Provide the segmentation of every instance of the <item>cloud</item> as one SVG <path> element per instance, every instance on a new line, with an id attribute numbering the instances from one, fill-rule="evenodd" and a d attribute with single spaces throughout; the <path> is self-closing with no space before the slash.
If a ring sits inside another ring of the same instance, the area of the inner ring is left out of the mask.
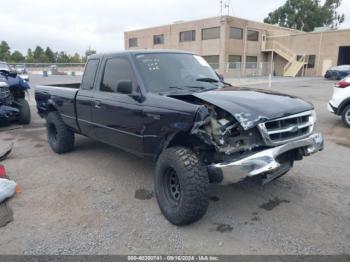
<path id="1" fill-rule="evenodd" d="M 180 20 L 191 20 L 220 15 L 219 0 L 136 0 L 132 1 L 122 0 L 74 0 L 47 1 L 35 0 L 12 0 L 1 3 L 0 16 L 1 25 L 0 34 L 0 40 L 7 40 L 13 50 L 17 49 L 23 52 L 38 45 L 45 47 L 49 46 L 54 50 L 65 51 L 69 53 L 77 52 L 82 53 L 90 46 L 100 52 L 114 51 L 124 49 L 123 32 L 129 30 L 167 24 Z M 232 0 L 230 14 L 236 16 L 253 20 L 260 21 L 271 11 L 283 4 L 286 0 L 252 0 L 246 1 Z M 350 1 L 345 0 L 339 10 L 347 15 L 346 21 L 341 28 L 350 27 Z"/>

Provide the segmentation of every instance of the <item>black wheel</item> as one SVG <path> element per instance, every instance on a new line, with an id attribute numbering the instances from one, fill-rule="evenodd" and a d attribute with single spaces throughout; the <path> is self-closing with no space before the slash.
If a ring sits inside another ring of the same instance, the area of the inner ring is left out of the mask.
<path id="1" fill-rule="evenodd" d="M 175 225 L 186 225 L 197 221 L 203 217 L 208 207 L 209 201 L 208 196 L 209 180 L 208 175 L 197 156 L 189 149 L 181 147 L 174 147 L 165 150 L 160 156 L 156 165 L 155 180 L 155 190 L 158 203 L 160 207 L 161 211 L 168 221 Z"/>
<path id="2" fill-rule="evenodd" d="M 347 106 L 343 111 L 342 115 L 342 119 L 345 125 L 350 128 L 350 106 Z"/>
<path id="3" fill-rule="evenodd" d="M 53 151 L 59 154 L 68 152 L 73 150 L 74 146 L 74 132 L 68 127 L 65 124 L 62 120 L 58 112 L 50 112 L 47 117 L 46 119 L 46 123 L 48 142 Z"/>
<path id="4" fill-rule="evenodd" d="M 19 111 L 20 109 L 20 114 L 18 122 L 20 124 L 26 125 L 30 123 L 31 119 L 31 117 L 30 108 L 28 102 L 24 99 L 18 99 L 17 102 L 20 106 Z"/>

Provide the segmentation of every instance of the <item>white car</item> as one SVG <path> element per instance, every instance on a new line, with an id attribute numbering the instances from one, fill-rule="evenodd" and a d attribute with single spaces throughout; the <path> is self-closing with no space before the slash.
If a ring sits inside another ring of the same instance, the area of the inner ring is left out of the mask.
<path id="1" fill-rule="evenodd" d="M 342 119 L 345 125 L 350 128 L 350 76 L 348 76 L 340 81 L 335 85 L 332 99 L 329 101 L 328 106 L 328 110 L 334 114 L 342 116 Z"/>

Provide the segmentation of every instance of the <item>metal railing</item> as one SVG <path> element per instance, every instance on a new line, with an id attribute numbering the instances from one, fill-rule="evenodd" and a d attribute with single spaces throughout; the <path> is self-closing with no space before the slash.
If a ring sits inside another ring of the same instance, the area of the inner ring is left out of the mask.
<path id="1" fill-rule="evenodd" d="M 274 63 L 268 62 L 247 62 L 245 63 L 236 62 L 232 63 L 223 63 L 225 64 L 214 63 L 210 64 L 212 68 L 216 70 L 219 73 L 223 74 L 225 77 L 234 78 L 239 77 L 237 78 L 246 77 L 266 77 L 274 74 Z"/>
<path id="2" fill-rule="evenodd" d="M 84 71 L 85 63 L 10 63 L 9 65 L 15 68 L 17 64 L 18 65 L 25 65 L 26 69 L 27 69 L 28 73 L 35 74 L 45 74 L 45 72 L 48 74 L 69 75 L 80 74 Z"/>
<path id="3" fill-rule="evenodd" d="M 293 59 L 296 55 L 295 53 L 286 47 L 282 44 L 274 40 L 268 40 L 266 41 L 265 50 L 272 50 L 283 53 L 288 57 L 289 57 L 289 60 Z"/>

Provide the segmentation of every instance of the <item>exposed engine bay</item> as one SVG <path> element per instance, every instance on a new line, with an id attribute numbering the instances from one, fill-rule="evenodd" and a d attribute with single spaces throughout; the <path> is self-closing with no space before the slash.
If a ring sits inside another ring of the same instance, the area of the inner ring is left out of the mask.
<path id="1" fill-rule="evenodd" d="M 195 121 L 191 131 L 191 134 L 196 136 L 202 140 L 206 145 L 214 147 L 216 152 L 227 156 L 235 154 L 241 155 L 247 153 L 260 146 L 265 145 L 257 128 L 255 127 L 248 130 L 244 130 L 238 121 L 228 112 L 210 103 L 203 101 L 200 99 L 187 96 L 175 97 L 185 101 L 191 98 L 192 103 L 200 104 L 201 106 L 197 113 Z"/>
<path id="2" fill-rule="evenodd" d="M 257 129 L 253 128 L 249 130 L 244 130 L 236 120 L 227 112 L 213 105 L 207 104 L 200 109 L 199 115 L 204 118 L 199 121 L 196 121 L 191 131 L 192 134 L 195 134 L 199 137 L 206 143 L 214 146 L 217 151 L 229 155 L 236 153 L 242 153 L 245 151 L 249 151 L 261 145 L 261 139 Z"/>

